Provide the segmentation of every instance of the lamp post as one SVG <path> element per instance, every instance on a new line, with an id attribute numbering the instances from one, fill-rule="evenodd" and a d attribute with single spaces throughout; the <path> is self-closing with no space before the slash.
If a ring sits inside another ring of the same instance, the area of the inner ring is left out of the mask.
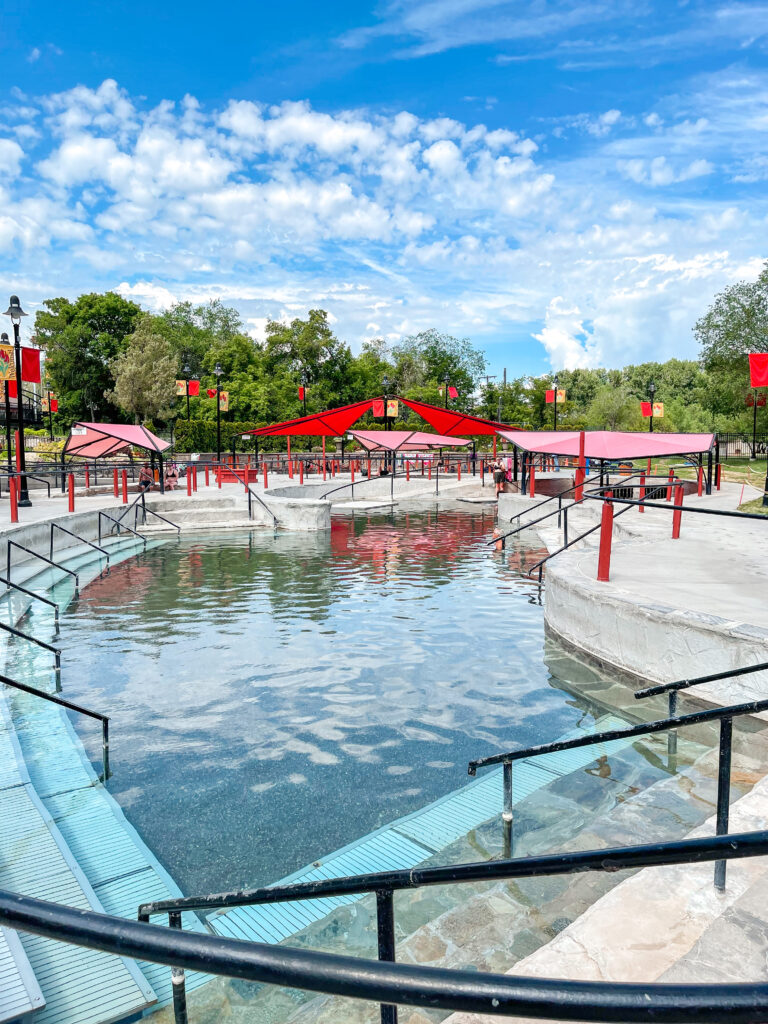
<path id="1" fill-rule="evenodd" d="M 448 394 L 449 382 L 450 378 L 446 373 L 444 380 L 445 395 L 444 398 L 444 405 L 445 409 L 448 409 Z"/>
<path id="2" fill-rule="evenodd" d="M 21 308 L 18 296 L 11 294 L 9 307 L 5 315 L 9 316 L 13 325 L 14 333 L 15 372 L 17 389 L 17 405 L 19 440 L 19 460 L 20 486 L 18 502 L 19 507 L 27 507 L 31 506 L 27 487 L 24 438 L 21 360 L 20 327 L 21 317 L 28 315 Z"/>
<path id="3" fill-rule="evenodd" d="M 12 451 L 11 438 L 11 420 L 10 405 L 9 380 L 5 379 L 4 384 L 5 419 L 6 431 L 6 444 L 8 468 L 9 476 L 13 471 Z M 0 344 L 4 346 L 9 346 L 9 339 L 7 333 L 3 332 L 0 336 Z"/>
<path id="4" fill-rule="evenodd" d="M 388 394 L 391 384 L 387 376 L 385 375 L 382 380 L 382 387 L 384 395 L 384 413 L 385 411 L 384 419 L 385 431 L 389 429 L 388 406 Z"/>
<path id="5" fill-rule="evenodd" d="M 185 380 L 186 401 L 187 411 L 187 420 L 190 421 L 190 398 L 189 387 L 191 370 L 188 362 L 185 362 L 183 369 Z"/>
<path id="6" fill-rule="evenodd" d="M 653 381 L 651 381 L 648 386 L 648 392 L 650 399 L 651 410 L 650 421 L 650 432 L 653 432 L 653 420 L 654 398 L 656 390 L 656 387 Z"/>
<path id="7" fill-rule="evenodd" d="M 557 403 L 559 379 L 556 373 L 553 379 L 554 389 L 554 431 L 557 432 Z"/>
<path id="8" fill-rule="evenodd" d="M 216 390 L 217 416 L 217 462 L 221 462 L 221 427 L 220 404 L 220 379 L 223 373 L 221 365 L 217 362 L 214 371 L 217 379 Z"/>
<path id="9" fill-rule="evenodd" d="M 306 395 L 307 387 L 307 376 L 306 371 L 302 370 L 301 379 L 302 390 L 303 410 L 303 414 L 306 418 L 307 412 L 307 399 Z"/>
<path id="10" fill-rule="evenodd" d="M 48 404 L 49 420 L 49 431 L 50 441 L 53 442 L 54 438 L 52 416 L 52 412 L 51 399 L 52 393 L 50 389 L 47 389 Z"/>

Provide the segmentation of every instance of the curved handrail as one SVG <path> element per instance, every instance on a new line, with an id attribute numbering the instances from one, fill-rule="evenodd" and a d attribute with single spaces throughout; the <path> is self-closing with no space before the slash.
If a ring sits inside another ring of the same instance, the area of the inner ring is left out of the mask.
<path id="1" fill-rule="evenodd" d="M 761 671 L 768 670 L 768 662 L 763 662 L 750 666 L 727 670 L 690 679 L 683 679 L 649 687 L 636 691 L 634 695 L 636 700 L 668 692 L 677 691 L 705 683 L 730 678 L 737 677 Z"/>
<path id="2" fill-rule="evenodd" d="M 129 526 L 121 521 L 116 519 L 108 513 L 101 510 L 98 513 L 98 532 L 99 540 L 101 540 L 101 521 L 103 517 L 109 520 L 117 526 L 118 537 L 121 529 L 123 529 L 139 538 L 146 549 L 147 539 Z"/>
<path id="3" fill-rule="evenodd" d="M 750 1024 L 768 1013 L 768 984 L 747 983 L 679 985 L 659 983 L 637 984 L 555 980 L 463 971 L 390 962 L 378 962 L 360 958 L 253 943 L 201 933 L 181 931 L 72 908 L 0 890 L 0 922 L 11 928 L 117 955 L 217 975 L 368 1000 L 385 1004 L 402 1004 L 501 1016 L 510 1015 L 576 1021 L 627 1022 L 653 1019 L 661 1024 L 676 1024 L 681 1020 L 703 1023 Z M 724 849 L 720 855 L 728 858 L 732 851 Z"/>
<path id="4" fill-rule="evenodd" d="M 8 540 L 6 552 L 6 575 L 10 579 L 11 571 L 11 548 L 16 547 L 22 550 L 36 558 L 74 577 L 76 590 L 79 590 L 79 577 L 78 573 L 45 556 L 41 555 L 33 550 L 12 540 Z"/>

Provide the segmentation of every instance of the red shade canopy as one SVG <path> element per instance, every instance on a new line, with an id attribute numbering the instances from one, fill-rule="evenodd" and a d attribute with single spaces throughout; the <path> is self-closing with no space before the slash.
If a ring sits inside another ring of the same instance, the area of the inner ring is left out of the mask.
<path id="1" fill-rule="evenodd" d="M 601 431 L 586 431 L 585 436 L 585 457 L 593 459 L 624 459 L 692 454 L 709 451 L 714 441 L 714 434 Z M 551 455 L 578 456 L 580 432 L 576 431 L 521 431 L 499 430 L 498 434 L 524 451 Z"/>
<path id="2" fill-rule="evenodd" d="M 413 400 L 401 399 L 403 403 L 424 419 L 437 431 L 444 435 L 453 436 L 462 434 L 471 435 L 493 435 L 498 429 L 508 429 L 508 424 L 492 421 L 453 410 Z"/>
<path id="3" fill-rule="evenodd" d="M 351 431 L 350 434 L 368 451 L 380 450 L 399 451 L 417 451 L 428 449 L 446 447 L 457 447 L 471 443 L 465 439 L 418 431 Z"/>
<path id="4" fill-rule="evenodd" d="M 73 425 L 64 448 L 64 455 L 93 459 L 113 455 L 132 447 L 137 447 L 152 452 L 161 453 L 170 447 L 170 443 L 161 439 L 142 426 L 102 423 L 90 423 L 78 422 Z"/>

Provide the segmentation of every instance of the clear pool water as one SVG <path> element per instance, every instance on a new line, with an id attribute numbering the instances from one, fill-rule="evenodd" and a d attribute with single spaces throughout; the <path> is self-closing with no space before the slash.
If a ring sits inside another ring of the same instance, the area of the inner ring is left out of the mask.
<path id="1" fill-rule="evenodd" d="M 552 739 L 590 717 L 543 661 L 543 617 L 536 587 L 519 577 L 520 552 L 501 557 L 488 547 L 494 509 L 448 503 L 440 507 L 335 518 L 330 534 L 223 533 L 188 537 L 152 548 L 89 585 L 62 617 L 65 696 L 111 714 L 113 780 L 108 784 L 132 822 L 186 892 L 193 893 L 274 880 L 467 782 L 466 760 L 511 746 Z M 94 731 L 85 726 L 81 734 L 95 761 L 100 755 Z"/>

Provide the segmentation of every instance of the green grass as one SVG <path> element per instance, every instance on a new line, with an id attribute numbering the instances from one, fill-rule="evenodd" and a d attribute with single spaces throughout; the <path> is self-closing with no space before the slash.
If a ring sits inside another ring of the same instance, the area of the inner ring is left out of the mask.
<path id="1" fill-rule="evenodd" d="M 768 507 L 764 506 L 762 497 L 753 500 L 745 502 L 738 506 L 738 511 L 744 512 L 755 513 L 765 516 L 768 516 Z"/>

